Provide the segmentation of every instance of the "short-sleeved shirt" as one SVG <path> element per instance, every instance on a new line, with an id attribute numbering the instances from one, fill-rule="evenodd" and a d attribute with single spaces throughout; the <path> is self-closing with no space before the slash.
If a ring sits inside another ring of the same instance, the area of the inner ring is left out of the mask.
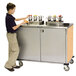
<path id="1" fill-rule="evenodd" d="M 14 17 L 10 14 L 7 13 L 5 18 L 6 28 L 8 33 L 14 33 L 18 30 L 13 30 L 12 26 L 13 27 L 16 26 L 15 19 L 15 17 Z"/>

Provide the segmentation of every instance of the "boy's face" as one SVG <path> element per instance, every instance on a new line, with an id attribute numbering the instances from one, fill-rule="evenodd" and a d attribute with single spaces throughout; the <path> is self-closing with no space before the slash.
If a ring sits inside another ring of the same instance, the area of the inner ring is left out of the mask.
<path id="1" fill-rule="evenodd" d="M 14 7 L 14 8 L 9 10 L 11 14 L 14 14 L 16 7 Z"/>

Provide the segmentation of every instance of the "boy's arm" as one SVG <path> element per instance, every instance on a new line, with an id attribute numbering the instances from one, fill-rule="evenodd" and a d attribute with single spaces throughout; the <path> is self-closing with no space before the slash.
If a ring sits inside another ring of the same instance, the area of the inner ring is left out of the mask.
<path id="1" fill-rule="evenodd" d="M 21 25 L 27 23 L 25 21 L 11 28 L 14 30 L 18 29 Z"/>
<path id="2" fill-rule="evenodd" d="M 19 18 L 15 19 L 15 21 L 18 21 L 26 19 L 27 18 Z"/>
<path id="3" fill-rule="evenodd" d="M 18 21 L 23 20 L 29 17 L 30 15 L 25 16 L 27 17 L 15 19 L 15 21 Z"/>

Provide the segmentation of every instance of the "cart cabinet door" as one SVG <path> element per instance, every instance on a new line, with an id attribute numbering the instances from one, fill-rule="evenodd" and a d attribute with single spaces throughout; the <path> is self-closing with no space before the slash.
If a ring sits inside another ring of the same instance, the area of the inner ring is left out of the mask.
<path id="1" fill-rule="evenodd" d="M 41 61 L 55 62 L 64 63 L 65 61 L 65 29 L 60 29 L 54 28 L 56 29 L 42 29 L 41 34 Z"/>
<path id="2" fill-rule="evenodd" d="M 40 61 L 40 30 L 37 28 L 27 28 L 23 27 L 25 28 L 21 27 L 20 28 L 17 33 L 18 43 L 19 43 L 20 51 L 18 59 L 31 60 L 36 60 Z"/>

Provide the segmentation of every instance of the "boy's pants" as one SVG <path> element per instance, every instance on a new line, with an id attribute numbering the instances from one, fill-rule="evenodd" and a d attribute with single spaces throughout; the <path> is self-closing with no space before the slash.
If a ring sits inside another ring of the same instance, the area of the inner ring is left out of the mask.
<path id="1" fill-rule="evenodd" d="M 9 48 L 9 55 L 8 53 L 9 57 L 8 55 L 8 60 L 5 65 L 5 68 L 11 68 L 16 66 L 16 61 L 18 57 L 19 53 L 19 48 L 17 38 L 16 33 L 7 33 L 7 36 Z"/>

